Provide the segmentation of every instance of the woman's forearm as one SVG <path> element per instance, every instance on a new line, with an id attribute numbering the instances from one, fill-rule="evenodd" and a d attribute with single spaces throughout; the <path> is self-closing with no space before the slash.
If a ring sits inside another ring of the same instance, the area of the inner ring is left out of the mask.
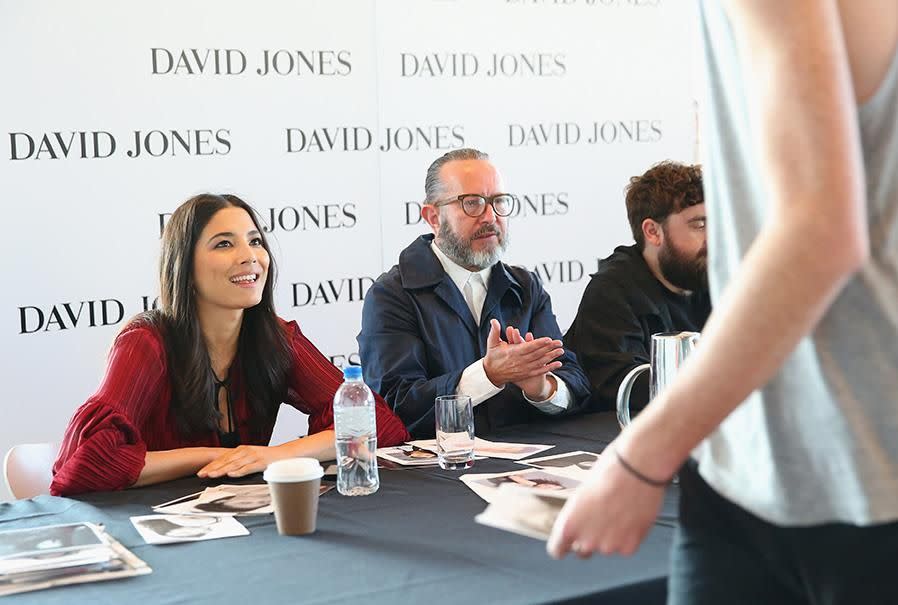
<path id="1" fill-rule="evenodd" d="M 279 458 L 298 457 L 311 457 L 322 461 L 335 459 L 336 455 L 335 448 L 335 432 L 332 430 L 327 430 L 305 437 L 288 442 L 276 447 L 280 450 L 278 454 Z"/>
<path id="2" fill-rule="evenodd" d="M 328 430 L 306 437 L 293 440 L 277 446 L 241 446 L 235 449 L 196 447 L 147 453 L 145 466 L 134 486 L 148 485 L 196 474 L 201 477 L 217 478 L 223 476 L 243 476 L 251 473 L 264 471 L 265 467 L 272 462 L 290 457 L 311 457 L 322 461 L 335 459 L 334 430 Z"/>
<path id="3" fill-rule="evenodd" d="M 133 487 L 137 487 L 154 484 L 192 475 L 226 451 L 224 448 L 204 447 L 189 447 L 163 451 L 147 452 L 143 469 Z"/>

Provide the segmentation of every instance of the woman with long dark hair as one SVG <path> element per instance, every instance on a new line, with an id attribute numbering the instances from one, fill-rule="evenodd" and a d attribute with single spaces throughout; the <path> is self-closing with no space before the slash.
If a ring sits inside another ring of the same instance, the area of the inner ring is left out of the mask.
<path id="1" fill-rule="evenodd" d="M 342 380 L 341 373 L 306 339 L 295 322 L 285 322 L 275 314 L 273 303 L 275 268 L 265 236 L 251 207 L 234 195 L 201 194 L 188 200 L 175 211 L 164 229 L 160 267 L 160 306 L 131 320 L 117 336 L 109 355 L 106 375 L 97 393 L 76 411 L 68 427 L 54 469 L 50 491 L 55 495 L 112 490 L 161 482 L 193 474 L 203 477 L 237 477 L 263 470 L 272 461 L 301 455 L 325 460 L 335 458 L 332 399 Z M 277 446 L 267 446 L 282 401 L 309 415 L 309 436 Z M 403 424 L 377 395 L 376 408 L 378 445 L 400 444 L 410 438 Z"/>

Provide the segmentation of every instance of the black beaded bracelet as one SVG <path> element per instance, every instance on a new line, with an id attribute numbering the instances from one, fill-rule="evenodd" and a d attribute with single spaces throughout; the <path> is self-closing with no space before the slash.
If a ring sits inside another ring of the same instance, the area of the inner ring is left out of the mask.
<path id="1" fill-rule="evenodd" d="M 614 452 L 618 461 L 625 470 L 641 481 L 653 487 L 666 487 L 670 481 L 661 481 L 648 477 L 636 469 L 626 461 L 615 448 Z"/>

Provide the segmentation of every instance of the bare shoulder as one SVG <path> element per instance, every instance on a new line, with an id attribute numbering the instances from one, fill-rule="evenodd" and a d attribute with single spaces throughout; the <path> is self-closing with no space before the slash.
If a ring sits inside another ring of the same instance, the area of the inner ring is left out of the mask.
<path id="1" fill-rule="evenodd" d="M 818 39 L 829 45 L 840 38 L 844 43 L 857 103 L 863 103 L 876 93 L 898 54 L 898 0 L 838 0 L 834 4 L 817 0 L 724 0 L 723 5 L 734 28 L 741 33 L 744 44 L 753 45 L 754 49 L 779 42 L 790 45 L 809 59 L 823 51 L 822 47 L 815 48 L 811 42 Z M 818 28 L 822 35 L 816 37 L 811 30 Z"/>
<path id="2" fill-rule="evenodd" d="M 838 3 L 841 22 L 857 100 L 862 103 L 872 97 L 879 88 L 898 54 L 898 0 L 840 0 Z"/>

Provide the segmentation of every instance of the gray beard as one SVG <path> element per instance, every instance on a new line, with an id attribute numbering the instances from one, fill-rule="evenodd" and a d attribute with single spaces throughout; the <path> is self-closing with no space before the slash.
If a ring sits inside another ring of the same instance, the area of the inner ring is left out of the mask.
<path id="1" fill-rule="evenodd" d="M 465 243 L 451 229 L 447 221 L 442 221 L 437 236 L 439 249 L 454 262 L 470 270 L 482 270 L 500 261 L 508 245 L 507 230 L 503 233 L 497 229 L 498 245 L 489 251 L 474 251 L 471 247 L 471 241 L 481 233 L 475 233 L 469 241 Z"/>

